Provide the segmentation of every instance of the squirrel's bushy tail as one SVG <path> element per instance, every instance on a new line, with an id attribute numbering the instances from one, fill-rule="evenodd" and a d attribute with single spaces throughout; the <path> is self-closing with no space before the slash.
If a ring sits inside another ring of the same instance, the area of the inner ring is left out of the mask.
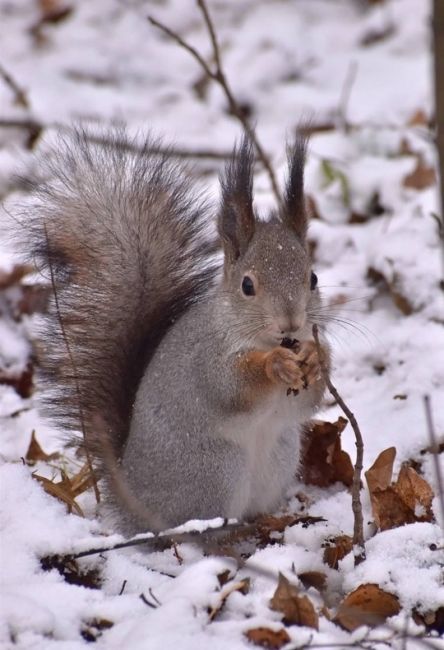
<path id="1" fill-rule="evenodd" d="M 21 239 L 39 269 L 50 279 L 55 290 L 50 305 L 39 362 L 45 378 L 47 412 L 62 426 L 84 431 L 91 451 L 103 444 L 103 431 L 94 431 L 99 420 L 109 433 L 108 443 L 114 454 L 119 455 L 125 442 L 136 391 L 146 364 L 171 323 L 202 295 L 215 273 L 211 258 L 216 246 L 205 233 L 208 224 L 206 210 L 202 201 L 188 190 L 189 181 L 180 167 L 163 155 L 152 153 L 154 144 L 147 140 L 141 148 L 126 139 L 121 131 L 106 134 L 105 143 L 93 144 L 83 130 L 75 130 L 71 136 L 62 138 L 45 167 L 50 179 L 36 188 L 37 199 L 27 211 Z"/>

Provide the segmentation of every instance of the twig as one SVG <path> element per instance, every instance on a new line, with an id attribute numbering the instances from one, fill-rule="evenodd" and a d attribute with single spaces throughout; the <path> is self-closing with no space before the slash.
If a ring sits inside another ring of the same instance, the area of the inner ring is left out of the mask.
<path id="1" fill-rule="evenodd" d="M 154 535 L 142 536 L 122 542 L 106 547 L 100 547 L 86 550 L 79 553 L 67 556 L 70 559 L 77 559 L 89 556 L 125 548 L 144 545 L 148 549 L 158 548 L 161 544 L 163 547 L 188 542 L 194 543 L 203 540 L 201 544 L 205 544 L 205 537 L 210 538 L 225 533 L 236 533 L 242 531 L 242 533 L 254 533 L 257 529 L 255 525 L 251 524 L 225 524 L 216 528 L 208 528 L 202 531 L 194 531 L 173 534 L 161 533 Z"/>
<path id="2" fill-rule="evenodd" d="M 434 0 L 433 26 L 434 44 L 434 69 L 435 91 L 435 119 L 437 131 L 437 138 L 436 138 L 438 157 L 440 184 L 441 224 L 444 224 L 444 3 L 440 0 Z M 442 268 L 441 289 L 444 289 L 444 237 L 441 241 L 442 251 Z"/>
<path id="3" fill-rule="evenodd" d="M 346 132 L 348 131 L 347 111 L 351 93 L 356 77 L 358 66 L 356 61 L 352 61 L 349 66 L 341 91 L 340 97 L 337 110 L 337 116 L 338 126 Z"/>
<path id="4" fill-rule="evenodd" d="M 30 109 L 29 101 L 27 97 L 26 93 L 14 79 L 5 69 L 0 63 L 0 76 L 13 93 L 14 97 L 15 104 L 20 106 L 26 109 Z"/>
<path id="5" fill-rule="evenodd" d="M 157 154 L 178 158 L 188 159 L 211 159 L 223 161 L 228 160 L 231 156 L 231 152 L 217 151 L 209 149 L 201 149 L 191 150 L 180 148 L 153 146 L 147 152 Z M 56 129 L 62 131 L 71 131 L 70 127 L 62 124 L 52 123 L 44 124 L 32 119 L 0 119 L 0 128 L 22 129 L 28 132 L 30 137 L 36 138 L 44 129 Z M 105 136 L 86 134 L 85 136 L 87 140 L 96 144 L 105 145 L 109 144 L 110 140 Z M 122 142 L 116 143 L 111 143 L 126 150 L 137 153 L 141 152 L 141 148 L 132 142 Z"/>
<path id="6" fill-rule="evenodd" d="M 230 113 L 238 119 L 254 145 L 258 156 L 264 167 L 268 175 L 272 189 L 278 204 L 282 206 L 282 198 L 273 168 L 269 158 L 257 137 L 255 132 L 238 103 L 233 93 L 223 69 L 220 51 L 220 47 L 217 38 L 215 28 L 207 7 L 205 0 L 197 0 L 197 4 L 203 16 L 206 27 L 210 37 L 215 65 L 215 69 L 213 71 L 199 52 L 179 35 L 168 27 L 151 16 L 148 17 L 149 22 L 155 27 L 162 31 L 187 51 L 199 64 L 210 79 L 219 84 L 228 102 Z"/>
<path id="7" fill-rule="evenodd" d="M 140 595 L 139 593 L 139 598 L 148 606 L 154 609 L 157 609 L 158 605 L 155 604 L 150 602 L 142 592 Z"/>
<path id="8" fill-rule="evenodd" d="M 438 491 L 438 497 L 440 505 L 441 515 L 441 526 L 444 531 L 444 484 L 438 456 L 439 454 L 439 448 L 435 431 L 432 412 L 430 396 L 428 395 L 424 395 L 424 403 L 427 425 L 430 442 L 430 446 L 433 458 L 436 479 Z"/>
<path id="9" fill-rule="evenodd" d="M 98 489 L 97 482 L 86 440 L 86 432 L 84 424 L 83 410 L 81 400 L 81 393 L 78 378 L 77 367 L 71 349 L 61 313 L 51 256 L 50 250 L 49 239 L 46 224 L 45 222 L 43 226 L 46 240 L 48 264 L 50 273 L 51 286 L 53 291 L 55 308 L 61 332 L 72 368 L 78 405 L 79 415 L 87 462 L 91 474 L 96 501 L 100 503 L 100 493 Z"/>
<path id="10" fill-rule="evenodd" d="M 119 595 L 122 595 L 124 592 L 127 582 L 127 581 L 128 580 L 124 579 L 120 590 L 119 593 Z"/>
<path id="11" fill-rule="evenodd" d="M 335 387 L 331 381 L 319 340 L 318 331 L 318 326 L 314 324 L 312 330 L 314 339 L 316 346 L 321 372 L 329 391 L 336 401 L 350 422 L 355 434 L 357 452 L 352 485 L 352 508 L 354 516 L 354 530 L 353 534 L 354 556 L 354 560 L 355 566 L 359 565 L 366 557 L 363 529 L 363 521 L 362 506 L 360 498 L 361 478 L 361 474 L 363 467 L 363 454 L 364 448 L 362 436 L 358 424 L 354 415 L 347 406 Z"/>

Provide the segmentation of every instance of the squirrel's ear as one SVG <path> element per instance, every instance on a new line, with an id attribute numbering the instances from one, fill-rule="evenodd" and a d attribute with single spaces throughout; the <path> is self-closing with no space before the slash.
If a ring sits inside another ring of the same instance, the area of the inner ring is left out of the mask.
<path id="1" fill-rule="evenodd" d="M 224 175 L 220 178 L 222 195 L 221 206 L 218 221 L 218 231 L 222 241 L 227 263 L 234 263 L 246 250 L 255 230 L 255 220 L 253 208 L 253 174 L 254 156 L 252 144 L 249 137 L 245 134 L 240 144 L 234 148 L 231 159 L 226 166 Z"/>
<path id="2" fill-rule="evenodd" d="M 283 209 L 282 212 L 282 221 L 289 227 L 294 230 L 298 237 L 304 242 L 307 230 L 307 218 L 304 195 L 304 169 L 307 144 L 307 139 L 298 133 L 293 144 L 288 150 L 288 177 L 286 185 Z"/>

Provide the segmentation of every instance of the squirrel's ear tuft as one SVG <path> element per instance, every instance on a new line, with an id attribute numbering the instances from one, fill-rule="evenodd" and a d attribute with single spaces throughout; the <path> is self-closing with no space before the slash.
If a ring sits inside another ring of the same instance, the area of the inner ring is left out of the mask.
<path id="1" fill-rule="evenodd" d="M 288 177 L 286 185 L 282 217 L 283 222 L 289 227 L 293 229 L 301 240 L 305 240 L 307 229 L 307 216 L 305 207 L 304 190 L 304 169 L 307 146 L 307 139 L 302 134 L 298 133 L 294 142 L 288 149 Z"/>
<path id="2" fill-rule="evenodd" d="M 231 159 L 226 165 L 225 172 L 220 180 L 222 195 L 221 206 L 218 221 L 218 231 L 222 241 L 226 260 L 230 263 L 234 263 L 246 250 L 255 230 L 255 220 L 253 206 L 253 177 L 254 155 L 252 143 L 245 133 L 240 144 L 234 148 Z"/>

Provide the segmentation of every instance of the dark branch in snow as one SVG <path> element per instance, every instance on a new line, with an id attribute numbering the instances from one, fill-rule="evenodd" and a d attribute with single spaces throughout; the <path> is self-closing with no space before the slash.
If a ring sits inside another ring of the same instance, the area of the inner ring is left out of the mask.
<path id="1" fill-rule="evenodd" d="M 220 51 L 220 49 L 213 22 L 209 13 L 205 0 L 197 0 L 197 3 L 202 13 L 209 35 L 212 47 L 212 51 L 215 64 L 215 69 L 213 70 L 198 51 L 188 43 L 178 34 L 149 15 L 148 20 L 152 25 L 165 33 L 175 42 L 191 54 L 203 69 L 208 78 L 212 80 L 220 86 L 227 100 L 230 113 L 238 119 L 249 138 L 253 143 L 259 159 L 262 163 L 268 175 L 273 192 L 279 206 L 282 206 L 282 198 L 273 168 L 269 158 L 258 139 L 254 129 L 251 125 L 247 117 L 235 97 L 230 86 L 223 68 Z"/>
<path id="2" fill-rule="evenodd" d="M 185 149 L 181 148 L 154 146 L 147 151 L 153 153 L 173 158 L 188 159 L 210 159 L 225 161 L 231 157 L 232 151 L 218 151 L 210 149 Z M 20 129 L 28 132 L 30 143 L 27 148 L 32 148 L 32 146 L 43 130 L 49 129 L 68 132 L 72 129 L 66 125 L 55 123 L 44 124 L 31 118 L 20 119 L 12 118 L 10 119 L 0 119 L 0 128 L 11 129 Z M 84 136 L 88 141 L 106 146 L 111 142 L 107 137 L 89 133 Z M 134 142 L 129 142 L 123 141 L 118 143 L 113 141 L 113 146 L 118 146 L 126 150 L 137 153 L 142 151 L 142 147 L 138 148 Z"/>
<path id="3" fill-rule="evenodd" d="M 441 515 L 441 525 L 444 531 L 444 483 L 441 471 L 441 468 L 439 460 L 439 447 L 436 435 L 434 424 L 430 396 L 425 394 L 424 398 L 424 402 L 430 446 L 433 458 L 436 479 L 438 491 L 438 497 L 440 505 Z"/>
<path id="4" fill-rule="evenodd" d="M 14 95 L 14 100 L 16 105 L 29 110 L 29 101 L 25 91 L 15 80 L 7 70 L 0 64 L 0 76 L 13 93 Z"/>
<path id="5" fill-rule="evenodd" d="M 441 193 L 441 226 L 443 225 L 444 219 L 444 3 L 440 0 L 434 0 L 433 30 L 434 38 L 434 62 L 435 84 L 435 118 L 437 133 L 437 139 L 436 137 L 439 164 L 440 189 Z M 441 287 L 444 291 L 444 238 L 443 236 L 441 241 L 442 247 L 443 262 L 442 274 L 442 285 Z"/>
<path id="6" fill-rule="evenodd" d="M 331 381 L 327 367 L 324 358 L 318 336 L 318 326 L 315 324 L 312 331 L 316 346 L 322 375 L 329 391 L 336 401 L 350 422 L 355 434 L 357 452 L 352 487 L 352 506 L 354 517 L 354 530 L 353 534 L 354 556 L 354 560 L 355 566 L 359 565 L 366 557 L 363 529 L 363 521 L 362 506 L 360 498 L 361 479 L 361 475 L 363 467 L 363 454 L 364 448 L 363 441 L 359 426 L 355 417 L 344 401 Z"/>
<path id="7" fill-rule="evenodd" d="M 227 541 L 226 534 L 240 533 L 245 534 L 254 534 L 257 530 L 257 526 L 253 524 L 233 524 L 225 523 L 221 526 L 216 528 L 208 528 L 202 531 L 194 531 L 170 534 L 166 533 L 162 533 L 154 535 L 139 536 L 135 538 L 106 547 L 100 547 L 86 550 L 69 556 L 70 559 L 77 559 L 129 547 L 138 546 L 144 546 L 145 550 L 162 550 L 181 543 L 199 543 L 205 546 L 223 533 L 223 541 Z"/>

